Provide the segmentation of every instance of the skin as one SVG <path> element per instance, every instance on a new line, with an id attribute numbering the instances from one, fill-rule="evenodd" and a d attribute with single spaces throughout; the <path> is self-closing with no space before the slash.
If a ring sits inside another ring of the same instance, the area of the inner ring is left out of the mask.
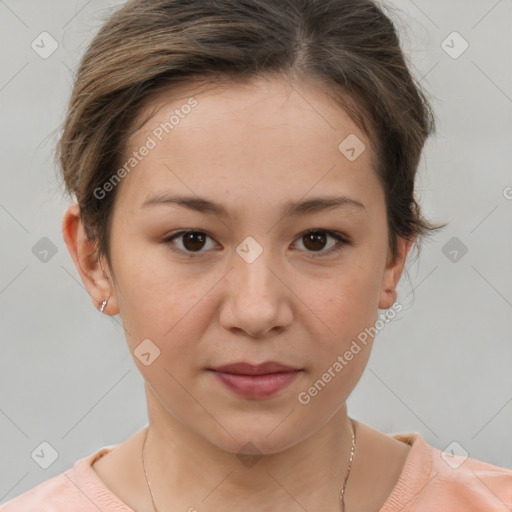
<path id="1" fill-rule="evenodd" d="M 183 90 L 180 96 L 158 98 L 158 110 L 131 138 L 127 155 L 141 147 L 155 128 L 193 95 L 199 104 L 119 183 L 111 230 L 112 269 L 96 252 L 94 244 L 86 240 L 75 204 L 64 213 L 63 230 L 66 245 L 96 308 L 109 296 L 105 314 L 121 316 L 131 354 L 147 338 L 160 349 L 160 356 L 147 366 L 133 358 L 145 381 L 149 420 L 145 459 L 150 483 L 158 510 L 233 511 L 237 505 L 248 511 L 305 510 L 337 511 L 351 446 L 346 400 L 362 376 L 371 352 L 373 339 L 305 406 L 296 397 L 319 379 L 365 328 L 375 325 L 379 309 L 391 308 L 396 299 L 396 288 L 412 243 L 399 238 L 400 257 L 390 262 L 384 193 L 374 171 L 372 143 L 343 110 L 314 82 L 259 78 L 247 86 L 235 84 L 213 86 L 205 91 Z M 357 421 L 357 448 L 346 491 L 347 512 L 379 510 L 396 483 L 410 447 Z M 112 491 L 136 511 L 153 510 L 140 460 L 144 428 L 94 464 L 94 469 Z M 303 370 L 289 386 L 268 399 L 246 399 L 231 393 L 207 368 L 237 361 L 260 362 L 272 359 Z M 230 219 L 169 204 L 141 208 L 145 200 L 156 192 L 200 196 L 220 202 L 231 214 Z M 281 212 L 287 202 L 329 195 L 346 195 L 363 203 L 365 208 L 339 208 L 287 218 Z M 349 161 L 337 148 L 350 133 L 365 143 L 367 149 L 354 161 Z M 248 264 L 235 250 L 250 235 L 264 251 Z M 208 235 L 203 242 L 187 243 L 183 236 L 167 243 L 163 239 L 181 229 L 194 229 Z M 242 451 L 264 455 L 251 468 L 243 464 L 236 455 L 249 442 L 253 448 Z M 337 243 L 325 230 L 342 233 L 352 241 L 336 252 L 320 257 Z M 328 238 L 315 244 L 302 234 L 309 229 L 320 229 Z"/>

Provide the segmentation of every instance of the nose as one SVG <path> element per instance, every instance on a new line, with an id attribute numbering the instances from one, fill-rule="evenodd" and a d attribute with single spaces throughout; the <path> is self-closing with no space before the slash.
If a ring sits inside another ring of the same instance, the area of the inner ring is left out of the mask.
<path id="1" fill-rule="evenodd" d="M 261 338 L 267 336 L 273 331 L 277 333 L 285 329 L 292 323 L 292 308 L 290 301 L 293 294 L 286 283 L 286 279 L 278 264 L 271 260 L 269 252 L 263 251 L 255 260 L 249 263 L 241 257 L 234 260 L 234 267 L 226 278 L 228 284 L 226 289 L 227 299 L 223 304 L 220 320 L 223 327 L 234 332 L 243 332 L 254 338 Z"/>

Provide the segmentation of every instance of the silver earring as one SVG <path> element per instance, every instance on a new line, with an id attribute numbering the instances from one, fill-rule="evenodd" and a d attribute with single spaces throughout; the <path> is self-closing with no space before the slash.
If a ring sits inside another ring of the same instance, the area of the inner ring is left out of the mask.
<path id="1" fill-rule="evenodd" d="M 101 305 L 100 312 L 103 312 L 108 301 L 108 297 L 107 299 L 103 301 Z"/>

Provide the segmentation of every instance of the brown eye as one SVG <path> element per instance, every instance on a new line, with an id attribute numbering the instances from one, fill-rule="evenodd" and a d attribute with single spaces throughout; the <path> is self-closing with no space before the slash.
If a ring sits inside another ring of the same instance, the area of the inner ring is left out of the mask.
<path id="1" fill-rule="evenodd" d="M 208 248 L 204 250 L 202 250 L 207 244 L 207 240 L 212 238 L 203 231 L 186 230 L 178 232 L 162 241 L 169 244 L 172 251 L 184 254 L 198 253 L 200 254 L 206 252 Z M 181 238 L 181 248 L 177 248 L 176 245 L 175 240 L 179 241 Z"/>
<path id="2" fill-rule="evenodd" d="M 205 237 L 203 233 L 197 232 L 191 232 L 183 234 L 183 245 L 186 249 L 194 252 L 200 250 L 204 246 L 205 242 Z"/>
<path id="3" fill-rule="evenodd" d="M 343 235 L 339 233 L 320 229 L 314 229 L 302 234 L 298 239 L 303 243 L 306 252 L 315 257 L 327 256 L 343 249 L 345 245 L 350 245 L 350 241 Z M 207 233 L 197 230 L 182 230 L 164 239 L 162 242 L 167 244 L 173 252 L 188 256 L 201 255 L 214 247 L 208 247 L 208 239 L 213 240 Z M 335 240 L 329 245 L 329 239 Z M 181 244 L 176 244 L 179 240 Z M 327 250 L 323 250 L 328 246 Z M 181 247 L 176 246 L 181 245 Z"/>
<path id="4" fill-rule="evenodd" d="M 317 251 L 323 249 L 326 243 L 327 238 L 324 232 L 314 232 L 306 234 L 303 238 L 305 247 L 310 250 Z"/>
<path id="5" fill-rule="evenodd" d="M 343 249 L 345 245 L 349 245 L 349 241 L 345 237 L 338 233 L 326 230 L 317 229 L 315 230 L 311 230 L 302 234 L 299 240 L 303 241 L 303 244 L 306 249 L 306 251 L 312 253 L 312 256 L 325 256 Z M 331 244 L 327 250 L 322 250 L 325 248 L 329 238 L 335 239 L 335 243 Z"/>

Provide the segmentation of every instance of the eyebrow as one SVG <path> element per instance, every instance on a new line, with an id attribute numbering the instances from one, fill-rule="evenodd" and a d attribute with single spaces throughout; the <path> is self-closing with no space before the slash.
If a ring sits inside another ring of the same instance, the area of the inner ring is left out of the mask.
<path id="1" fill-rule="evenodd" d="M 326 197 L 316 197 L 306 200 L 294 202 L 292 201 L 285 205 L 283 215 L 288 217 L 297 216 L 328 210 L 339 208 L 357 211 L 366 211 L 364 204 L 347 196 L 328 196 Z M 157 194 L 147 199 L 140 208 L 145 208 L 156 205 L 175 205 L 184 207 L 197 212 L 215 215 L 228 218 L 233 218 L 223 205 L 214 201 L 196 196 Z"/>

